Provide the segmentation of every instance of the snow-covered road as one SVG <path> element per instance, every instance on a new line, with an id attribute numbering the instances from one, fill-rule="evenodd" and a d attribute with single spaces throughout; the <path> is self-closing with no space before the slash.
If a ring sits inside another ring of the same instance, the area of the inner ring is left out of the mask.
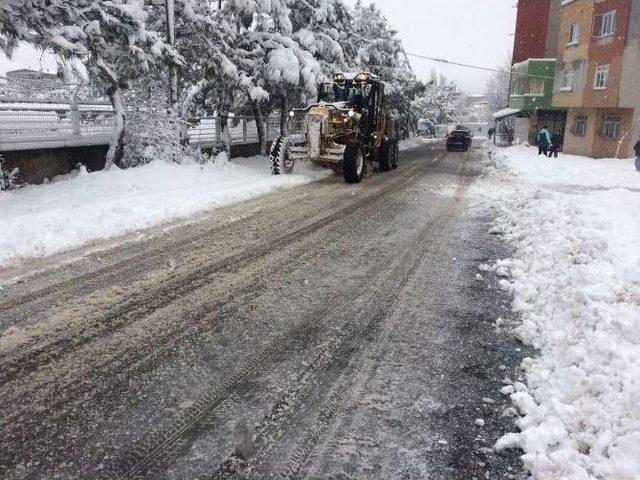
<path id="1" fill-rule="evenodd" d="M 640 315 L 640 174 L 635 172 L 632 160 L 599 160 L 563 155 L 558 159 L 539 158 L 533 148 L 521 146 L 492 152 L 493 162 L 484 181 L 475 186 L 479 209 L 492 208 L 498 214 L 491 231 L 503 235 L 515 248 L 514 256 L 489 267 L 502 269 L 504 289 L 514 292 L 513 309 L 522 315 L 522 323 L 514 330 L 521 340 L 540 349 L 538 354 L 523 361 L 528 387 L 512 394 L 512 401 L 524 416 L 518 422 L 522 433 L 505 436 L 498 444 L 498 449 L 519 446 L 525 451 L 524 460 L 536 479 L 584 480 L 588 479 L 633 480 L 640 478 Z"/>
<path id="2" fill-rule="evenodd" d="M 468 191 L 482 169 L 479 154 L 444 153 L 441 145 L 419 145 L 402 153 L 399 169 L 349 186 L 337 177 L 203 213 L 198 219 L 157 231 L 141 240 L 91 253 L 58 269 L 53 259 L 42 260 L 39 272 L 3 286 L 0 295 L 0 434 L 0 478 L 174 479 L 209 478 L 392 478 L 449 480 L 453 478 L 525 478 L 516 454 L 496 455 L 490 448 L 512 425 L 512 419 L 502 415 L 510 400 L 497 392 L 504 376 L 514 376 L 522 355 L 512 334 L 495 332 L 494 319 L 508 314 L 509 294 L 497 289 L 497 277 L 489 271 L 478 281 L 477 264 L 506 256 L 501 240 L 486 231 L 487 218 L 468 211 Z"/>

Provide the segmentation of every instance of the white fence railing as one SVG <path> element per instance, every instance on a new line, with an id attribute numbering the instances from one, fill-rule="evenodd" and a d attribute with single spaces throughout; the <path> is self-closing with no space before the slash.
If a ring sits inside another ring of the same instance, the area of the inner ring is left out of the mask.
<path id="1" fill-rule="evenodd" d="M 9 101 L 0 100 L 0 151 L 63 147 L 68 146 L 82 146 L 108 144 L 113 128 L 113 112 L 110 105 L 98 102 L 67 103 L 24 99 L 13 99 Z"/>
<path id="2" fill-rule="evenodd" d="M 68 103 L 23 99 L 0 99 L 0 151 L 30 150 L 46 148 L 59 148 L 79 146 L 105 145 L 109 143 L 114 126 L 114 115 L 110 104 L 98 102 L 72 102 Z M 190 144 L 202 148 L 210 148 L 220 144 L 223 137 L 219 119 L 215 117 L 190 118 L 187 130 L 187 137 Z M 258 142 L 258 131 L 253 117 L 229 116 L 228 127 L 232 145 L 252 144 Z M 270 117 L 266 120 L 267 136 L 268 140 L 272 140 L 280 134 L 279 119 Z"/>
<path id="3" fill-rule="evenodd" d="M 203 148 L 212 147 L 219 144 L 222 139 L 222 130 L 219 117 L 203 117 L 190 120 L 187 137 L 190 145 Z M 231 116 L 228 120 L 228 130 L 232 145 L 252 144 L 258 142 L 258 131 L 255 120 L 251 117 Z M 280 134 L 280 124 L 279 119 L 271 117 L 266 120 L 267 139 L 272 140 Z"/>

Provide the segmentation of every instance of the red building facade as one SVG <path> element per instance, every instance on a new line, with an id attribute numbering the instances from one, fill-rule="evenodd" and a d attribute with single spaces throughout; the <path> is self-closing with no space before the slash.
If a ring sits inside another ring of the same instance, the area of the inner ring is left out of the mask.
<path id="1" fill-rule="evenodd" d="M 512 64 L 519 63 L 531 58 L 545 58 L 547 51 L 547 45 L 551 4 L 551 0 L 519 0 Z"/>

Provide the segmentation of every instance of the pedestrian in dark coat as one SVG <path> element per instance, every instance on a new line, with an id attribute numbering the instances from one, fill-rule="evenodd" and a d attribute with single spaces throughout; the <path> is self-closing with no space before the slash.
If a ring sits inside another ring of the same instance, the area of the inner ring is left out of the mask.
<path id="1" fill-rule="evenodd" d="M 640 138 L 637 143 L 636 143 L 634 147 L 635 157 L 635 166 L 637 171 L 640 172 Z"/>
<path id="2" fill-rule="evenodd" d="M 553 134 L 552 139 L 549 149 L 548 157 L 550 158 L 553 156 L 554 158 L 558 158 L 558 154 L 560 150 L 562 147 L 563 139 L 562 141 L 562 136 L 558 134 Z"/>
<path id="3" fill-rule="evenodd" d="M 551 143 L 551 137 L 547 126 L 545 125 L 538 134 L 537 138 L 537 142 L 539 150 L 538 155 L 544 154 L 546 156 L 548 155 L 549 147 Z"/>

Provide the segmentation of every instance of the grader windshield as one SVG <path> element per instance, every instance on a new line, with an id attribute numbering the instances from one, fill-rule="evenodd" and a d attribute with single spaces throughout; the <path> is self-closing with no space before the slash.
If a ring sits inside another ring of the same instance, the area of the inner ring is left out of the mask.
<path id="1" fill-rule="evenodd" d="M 369 76 L 366 77 L 359 75 L 354 78 L 346 78 L 341 75 L 336 75 L 333 82 L 328 82 L 320 85 L 318 99 L 319 101 L 328 103 L 345 102 L 349 103 L 355 110 L 360 110 L 365 107 L 374 87 Z"/>

